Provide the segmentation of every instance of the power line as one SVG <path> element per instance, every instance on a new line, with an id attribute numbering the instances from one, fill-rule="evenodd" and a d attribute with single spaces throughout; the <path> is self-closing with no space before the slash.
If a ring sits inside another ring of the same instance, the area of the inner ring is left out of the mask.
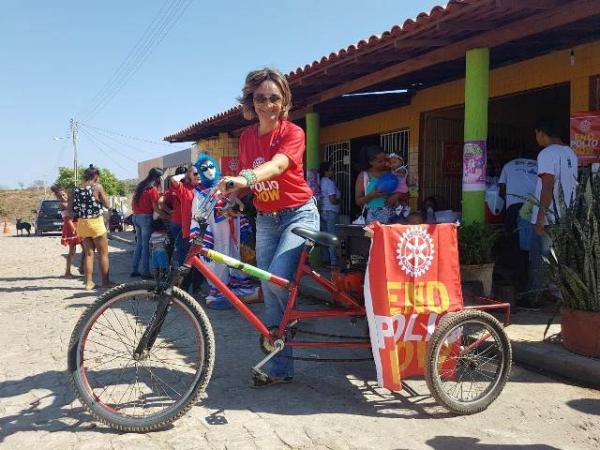
<path id="1" fill-rule="evenodd" d="M 82 133 L 84 133 L 91 143 L 107 157 L 109 161 L 113 163 L 122 169 L 126 171 L 130 171 L 130 168 L 124 166 L 113 158 L 109 153 L 102 148 L 102 145 L 105 145 L 96 140 L 92 135 L 82 130 Z"/>
<path id="2" fill-rule="evenodd" d="M 193 0 L 173 0 L 166 8 L 163 6 L 134 48 L 130 52 L 113 75 L 93 99 L 89 108 L 85 110 L 83 115 L 86 120 L 92 120 L 120 91 L 139 69 L 152 53 L 155 49 L 164 39 L 172 28 L 179 20 L 185 11 L 191 4 Z"/>
<path id="3" fill-rule="evenodd" d="M 80 122 L 77 123 L 82 126 L 93 130 L 98 132 L 102 132 L 102 134 L 109 134 L 122 137 L 127 139 L 139 141 L 141 142 L 170 147 L 171 148 L 184 149 L 176 147 L 171 144 L 164 142 L 159 141 L 155 141 L 148 139 L 132 136 L 121 133 L 117 131 L 106 129 Z"/>

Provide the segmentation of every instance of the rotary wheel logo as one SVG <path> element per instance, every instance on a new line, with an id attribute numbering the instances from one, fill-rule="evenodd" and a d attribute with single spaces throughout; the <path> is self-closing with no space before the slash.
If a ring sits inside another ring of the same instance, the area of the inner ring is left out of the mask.
<path id="1" fill-rule="evenodd" d="M 259 166 L 265 163 L 265 159 L 263 157 L 259 157 L 255 159 L 253 163 L 253 169 L 255 169 Z"/>
<path id="2" fill-rule="evenodd" d="M 418 277 L 424 275 L 430 268 L 433 260 L 433 256 L 435 252 L 433 240 L 427 231 L 418 226 L 411 226 L 402 234 L 397 246 L 397 259 L 400 266 L 409 276 Z"/>

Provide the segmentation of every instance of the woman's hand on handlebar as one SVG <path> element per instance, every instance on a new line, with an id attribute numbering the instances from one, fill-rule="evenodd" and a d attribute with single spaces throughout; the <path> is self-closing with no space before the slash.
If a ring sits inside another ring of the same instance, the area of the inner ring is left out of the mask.
<path id="1" fill-rule="evenodd" d="M 219 191 L 225 194 L 231 193 L 243 188 L 247 188 L 247 182 L 244 177 L 236 176 L 224 176 L 219 182 L 217 186 Z"/>

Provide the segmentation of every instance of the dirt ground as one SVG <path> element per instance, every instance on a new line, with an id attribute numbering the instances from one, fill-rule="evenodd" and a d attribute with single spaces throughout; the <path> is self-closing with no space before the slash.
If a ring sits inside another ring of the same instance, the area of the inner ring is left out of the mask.
<path id="1" fill-rule="evenodd" d="M 66 352 L 70 334 L 79 316 L 99 293 L 83 291 L 82 279 L 61 279 L 65 263 L 57 235 L 39 237 L 0 237 L 0 347 L 3 353 L 0 368 L 0 449 L 237 449 L 479 449 L 600 449 L 600 391 L 579 387 L 515 366 L 508 384 L 500 397 L 488 410 L 473 416 L 454 416 L 435 404 L 422 382 L 412 384 L 420 395 L 393 394 L 376 386 L 374 368 L 371 362 L 333 364 L 298 362 L 294 383 L 256 391 L 249 387 L 250 367 L 261 358 L 256 332 L 234 311 L 209 311 L 217 341 L 215 370 L 205 398 L 169 429 L 147 434 L 120 433 L 96 423 L 73 397 L 66 371 Z M 132 248 L 125 243 L 111 241 L 111 272 L 116 281 L 127 282 Z M 327 328 L 334 331 L 348 330 L 349 322 Z M 318 351 L 311 350 L 303 353 L 306 357 Z M 263 305 L 254 305 L 253 309 L 260 312 Z"/>

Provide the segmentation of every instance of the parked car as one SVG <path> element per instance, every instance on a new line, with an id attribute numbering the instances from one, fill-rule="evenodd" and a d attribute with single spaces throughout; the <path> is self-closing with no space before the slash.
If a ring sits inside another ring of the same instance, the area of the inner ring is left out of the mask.
<path id="1" fill-rule="evenodd" d="M 38 209 L 33 211 L 36 215 L 35 226 L 35 234 L 40 237 L 44 232 L 53 231 L 62 231 L 63 222 L 59 207 L 61 203 L 57 200 L 42 200 Z"/>

